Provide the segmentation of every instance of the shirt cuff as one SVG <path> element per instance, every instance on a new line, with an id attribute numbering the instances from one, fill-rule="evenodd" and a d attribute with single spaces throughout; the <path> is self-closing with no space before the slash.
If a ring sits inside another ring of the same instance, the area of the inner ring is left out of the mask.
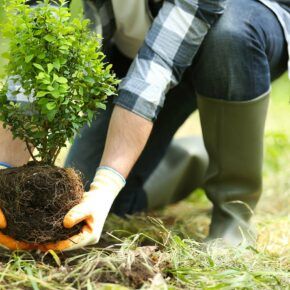
<path id="1" fill-rule="evenodd" d="M 0 162 L 0 169 L 1 167 L 6 168 L 12 168 L 12 165 L 9 164 L 5 162 Z"/>
<path id="2" fill-rule="evenodd" d="M 118 105 L 142 117 L 147 120 L 152 121 L 152 122 L 156 120 L 159 113 L 161 109 L 161 106 L 157 106 L 157 105 L 145 99 L 134 93 L 127 90 L 122 89 L 120 90 L 119 91 L 118 95 L 114 100 L 114 104 Z"/>

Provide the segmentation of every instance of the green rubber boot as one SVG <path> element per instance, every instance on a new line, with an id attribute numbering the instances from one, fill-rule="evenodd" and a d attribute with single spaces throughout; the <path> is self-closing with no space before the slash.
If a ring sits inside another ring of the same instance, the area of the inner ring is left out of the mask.
<path id="1" fill-rule="evenodd" d="M 164 157 L 155 170 L 143 186 L 147 196 L 149 210 L 161 208 L 169 204 L 175 203 L 185 198 L 197 188 L 202 186 L 208 165 L 208 157 L 201 136 L 193 136 L 173 140 L 168 149 Z"/>
<path id="2" fill-rule="evenodd" d="M 253 100 L 242 102 L 218 100 L 201 96 L 198 96 L 198 104 L 205 146 L 209 156 L 209 165 L 205 180 L 204 188 L 208 197 L 213 204 L 212 220 L 208 239 L 222 238 L 226 242 L 232 245 L 237 245 L 243 242 L 252 243 L 255 241 L 255 236 L 249 227 L 249 222 L 262 191 L 262 178 L 263 146 L 264 128 L 269 100 L 269 93 L 267 93 Z"/>

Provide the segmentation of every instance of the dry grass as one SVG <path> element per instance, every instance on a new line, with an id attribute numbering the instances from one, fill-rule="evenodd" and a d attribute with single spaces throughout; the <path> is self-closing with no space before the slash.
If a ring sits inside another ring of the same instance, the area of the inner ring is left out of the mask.
<path id="1" fill-rule="evenodd" d="M 234 248 L 226 247 L 219 241 L 206 245 L 200 241 L 206 236 L 210 217 L 210 206 L 202 191 L 195 192 L 187 200 L 158 212 L 151 213 L 151 217 L 141 215 L 122 220 L 115 216 L 109 217 L 101 242 L 95 247 L 88 248 L 82 251 L 68 254 L 58 254 L 51 252 L 45 254 L 24 252 L 0 252 L 0 289 L 10 290 L 23 289 L 49 289 L 53 290 L 78 289 L 96 289 L 113 290 L 136 289 L 254 289 L 290 289 L 290 152 L 289 99 L 290 85 L 285 76 L 273 86 L 273 100 L 267 125 L 264 193 L 259 205 L 254 219 L 259 235 L 256 248 Z M 178 134 L 183 135 L 194 132 L 199 132 L 197 116 L 193 116 Z M 5 51 L 3 41 L 0 45 L 0 51 Z"/>

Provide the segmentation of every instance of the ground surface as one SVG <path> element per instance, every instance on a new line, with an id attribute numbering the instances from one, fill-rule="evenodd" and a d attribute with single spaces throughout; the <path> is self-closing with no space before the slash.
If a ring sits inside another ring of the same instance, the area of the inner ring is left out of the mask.
<path id="1" fill-rule="evenodd" d="M 264 175 L 264 193 L 258 207 L 254 220 L 259 232 L 258 242 L 256 248 L 230 248 L 220 247 L 219 242 L 207 245 L 198 242 L 206 236 L 210 214 L 210 206 L 202 191 L 195 192 L 185 201 L 148 216 L 136 216 L 125 221 L 113 216 L 109 218 L 100 244 L 84 251 L 67 255 L 56 255 L 53 251 L 43 255 L 38 253 L 12 252 L 0 251 L 0 289 L 109 289 L 115 290 L 128 289 L 285 289 L 290 289 L 290 149 L 290 128 L 289 124 L 290 106 L 290 83 L 285 76 L 274 84 L 270 111 L 267 124 Z M 186 135 L 199 131 L 197 116 L 193 116 L 178 133 L 179 136 Z M 5 50 L 4 44 L 0 41 L 0 50 Z"/>

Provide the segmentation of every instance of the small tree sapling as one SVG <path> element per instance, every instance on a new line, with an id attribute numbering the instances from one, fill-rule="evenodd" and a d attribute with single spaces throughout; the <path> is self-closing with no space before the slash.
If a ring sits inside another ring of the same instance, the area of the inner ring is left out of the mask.
<path id="1" fill-rule="evenodd" d="M 105 108 L 104 103 L 107 97 L 114 94 L 117 81 L 111 71 L 111 65 L 104 62 L 105 56 L 101 50 L 100 37 L 88 30 L 88 20 L 72 19 L 70 13 L 63 0 L 60 1 L 60 7 L 51 6 L 47 0 L 42 4 L 32 8 L 25 4 L 25 0 L 12 0 L 7 7 L 7 20 L 3 29 L 4 35 L 10 40 L 10 50 L 4 55 L 9 61 L 6 67 L 6 80 L 0 92 L 0 119 L 5 125 L 10 127 L 13 135 L 25 141 L 34 161 L 38 160 L 46 164 L 53 164 L 61 148 L 65 146 L 67 140 L 71 140 L 86 123 L 90 124 L 96 111 Z M 28 102 L 16 102 L 19 94 L 25 94 Z M 11 85 L 12 81 L 18 89 L 11 92 Z M 33 155 L 32 147 L 37 149 Z"/>
<path id="2" fill-rule="evenodd" d="M 34 162 L 20 168 L 0 170 L 0 207 L 6 216 L 8 227 L 3 231 L 16 239 L 28 242 L 39 243 L 44 243 L 66 238 L 81 229 L 64 229 L 62 223 L 64 216 L 70 208 L 79 202 L 83 193 L 83 189 L 80 178 L 70 169 L 63 169 L 53 166 L 61 148 L 78 133 L 83 126 L 91 123 L 98 109 L 105 109 L 105 102 L 107 97 L 115 94 L 117 81 L 111 70 L 111 66 L 104 61 L 105 56 L 101 50 L 101 40 L 99 36 L 89 31 L 88 21 L 77 18 L 72 19 L 71 15 L 63 0 L 57 6 L 53 6 L 46 0 L 41 4 L 35 7 L 31 7 L 25 4 L 25 0 L 10 0 L 6 6 L 7 20 L 3 29 L 3 33 L 9 40 L 10 49 L 5 55 L 9 62 L 5 68 L 5 76 L 0 87 L 0 119 L 6 127 L 10 129 L 14 137 L 24 140 Z"/>

